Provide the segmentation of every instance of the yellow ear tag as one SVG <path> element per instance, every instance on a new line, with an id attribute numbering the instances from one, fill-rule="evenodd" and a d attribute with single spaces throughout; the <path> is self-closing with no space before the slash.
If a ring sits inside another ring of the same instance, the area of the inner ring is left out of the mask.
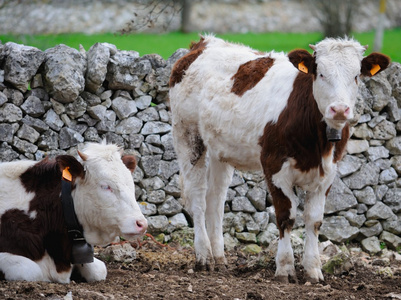
<path id="1" fill-rule="evenodd" d="M 72 176 L 69 170 L 69 167 L 67 167 L 62 171 L 62 175 L 63 179 L 67 180 L 68 181 L 72 181 Z"/>
<path id="2" fill-rule="evenodd" d="M 303 72 L 306 73 L 308 73 L 308 68 L 305 66 L 303 61 L 298 64 L 298 69 Z"/>
<path id="3" fill-rule="evenodd" d="M 372 64 L 372 68 L 371 68 L 370 72 L 372 76 L 374 75 L 381 69 L 379 65 L 377 64 Z"/>

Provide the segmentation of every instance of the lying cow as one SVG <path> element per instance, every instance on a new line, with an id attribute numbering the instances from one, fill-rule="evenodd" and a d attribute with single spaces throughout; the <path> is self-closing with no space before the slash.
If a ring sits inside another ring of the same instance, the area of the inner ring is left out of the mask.
<path id="1" fill-rule="evenodd" d="M 144 234 L 147 228 L 147 222 L 140 210 L 135 198 L 135 188 L 131 173 L 136 168 L 136 159 L 132 156 L 121 156 L 118 146 L 92 143 L 86 145 L 82 152 L 78 151 L 81 161 L 69 155 L 59 155 L 54 160 L 46 159 L 39 162 L 29 161 L 8 162 L 0 164 L 0 276 L 8 280 L 47 281 L 69 283 L 73 267 L 89 282 L 105 279 L 107 272 L 105 263 L 93 257 L 92 245 L 104 245 L 110 243 L 118 236 L 132 239 Z"/>
<path id="2" fill-rule="evenodd" d="M 290 232 L 295 221 L 298 199 L 292 187 L 299 186 L 307 192 L 304 213 L 306 237 L 302 263 L 309 281 L 316 282 L 323 279 L 318 249 L 318 232 L 323 220 L 325 198 L 336 175 L 336 163 L 342 158 L 349 135 L 348 121 L 354 117 L 354 108 L 360 75 L 371 76 L 384 70 L 389 64 L 389 57 L 376 53 L 363 57 L 366 47 L 351 39 L 326 39 L 311 47 L 314 51 L 312 55 L 305 50 L 295 50 L 288 54 L 272 52 L 262 53 L 241 45 L 232 44 L 211 36 L 207 36 L 191 46 L 190 52 L 177 61 L 173 67 L 170 79 L 170 95 L 174 144 L 178 158 L 182 180 L 182 196 L 189 210 L 193 215 L 195 234 L 195 247 L 197 266 L 203 268 L 225 263 L 222 224 L 227 189 L 232 179 L 234 168 L 246 170 L 263 170 L 273 200 L 279 232 L 279 241 L 276 259 L 276 278 L 287 283 L 290 276 L 296 281 L 293 252 L 290 241 Z"/>

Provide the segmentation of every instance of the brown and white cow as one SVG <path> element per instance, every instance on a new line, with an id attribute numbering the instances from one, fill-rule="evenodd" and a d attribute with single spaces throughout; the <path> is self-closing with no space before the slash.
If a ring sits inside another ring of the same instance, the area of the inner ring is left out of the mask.
<path id="1" fill-rule="evenodd" d="M 29 161 L 8 162 L 0 164 L 0 277 L 10 280 L 45 281 L 68 283 L 74 266 L 88 282 L 106 279 L 107 272 L 105 264 L 96 258 L 90 257 L 90 263 L 71 264 L 80 260 L 82 255 L 82 248 L 87 251 L 76 232 L 67 226 L 73 221 L 68 219 L 70 211 L 66 211 L 61 199 L 72 197 L 76 218 L 82 228 L 84 238 L 89 245 L 104 245 L 114 241 L 117 236 L 122 236 L 128 239 L 137 238 L 147 230 L 147 222 L 140 210 L 135 198 L 135 189 L 132 174 L 136 166 L 136 159 L 129 155 L 121 157 L 120 149 L 115 145 L 88 143 L 79 155 L 79 160 L 69 155 L 59 155 L 54 160 L 46 159 L 39 162 Z M 64 186 L 70 186 L 69 196 L 65 194 Z M 74 247 L 78 236 L 78 248 Z M 77 252 L 79 257 L 73 258 Z"/>
<path id="2" fill-rule="evenodd" d="M 360 76 L 370 76 L 385 69 L 389 63 L 388 57 L 377 53 L 362 57 L 366 48 L 353 39 L 336 39 L 328 38 L 310 47 L 314 50 L 312 55 L 305 50 L 294 50 L 288 54 L 272 52 L 262 53 L 245 46 L 229 43 L 210 35 L 191 46 L 190 52 L 177 61 L 172 70 L 170 81 L 170 95 L 174 144 L 178 158 L 182 180 L 182 196 L 194 220 L 196 258 L 198 267 L 203 268 L 225 263 L 222 224 L 226 191 L 232 179 L 234 168 L 249 170 L 263 169 L 269 190 L 272 196 L 280 235 L 276 260 L 276 278 L 287 283 L 289 277 L 295 279 L 294 259 L 290 239 L 290 231 L 294 223 L 298 201 L 293 186 L 299 186 L 307 192 L 304 214 L 306 237 L 302 264 L 310 281 L 315 282 L 323 279 L 318 251 L 318 231 L 323 219 L 325 198 L 335 177 L 337 162 L 342 158 L 349 135 L 348 121 L 354 117 L 354 109 Z"/>

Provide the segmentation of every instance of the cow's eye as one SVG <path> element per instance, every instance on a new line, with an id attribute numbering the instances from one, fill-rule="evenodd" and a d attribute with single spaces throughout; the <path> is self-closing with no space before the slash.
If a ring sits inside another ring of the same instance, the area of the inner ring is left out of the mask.
<path id="1" fill-rule="evenodd" d="M 321 76 L 319 77 L 323 79 L 324 77 L 325 76 L 321 73 L 318 75 Z"/>
<path id="2" fill-rule="evenodd" d="M 111 187 L 109 185 L 105 184 L 101 184 L 100 188 L 101 186 L 101 190 L 102 189 L 106 191 L 108 191 L 112 192 L 113 191 Z"/>

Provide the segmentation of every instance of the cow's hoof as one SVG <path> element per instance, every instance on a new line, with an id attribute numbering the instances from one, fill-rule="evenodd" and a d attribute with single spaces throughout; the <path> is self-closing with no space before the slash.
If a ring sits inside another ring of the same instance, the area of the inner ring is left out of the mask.
<path id="1" fill-rule="evenodd" d="M 214 262 L 206 261 L 208 262 L 204 263 L 197 261 L 195 265 L 194 271 L 213 271 L 215 267 L 215 266 Z"/>
<path id="2" fill-rule="evenodd" d="M 311 283 L 314 284 L 319 283 L 319 279 L 318 278 L 306 277 L 306 281 Z"/>

